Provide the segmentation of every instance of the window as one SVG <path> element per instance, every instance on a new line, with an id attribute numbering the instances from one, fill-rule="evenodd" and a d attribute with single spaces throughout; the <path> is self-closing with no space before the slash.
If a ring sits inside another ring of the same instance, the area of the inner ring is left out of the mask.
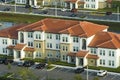
<path id="1" fill-rule="evenodd" d="M 60 40 L 60 35 L 56 34 L 56 40 Z"/>
<path id="2" fill-rule="evenodd" d="M 66 42 L 68 42 L 68 38 L 66 36 Z"/>
<path id="3" fill-rule="evenodd" d="M 56 44 L 56 49 L 60 49 L 60 45 L 58 44 Z"/>
<path id="4" fill-rule="evenodd" d="M 74 46 L 73 47 L 73 51 L 79 52 L 78 51 L 78 47 Z"/>
<path id="5" fill-rule="evenodd" d="M 63 46 L 63 52 L 65 50 L 65 46 Z"/>
<path id="6" fill-rule="evenodd" d="M 109 66 L 111 66 L 111 60 L 109 60 Z"/>
<path id="7" fill-rule="evenodd" d="M 100 64 L 102 64 L 102 60 L 100 58 Z"/>
<path id="8" fill-rule="evenodd" d="M 111 51 L 109 51 L 109 56 L 111 56 Z"/>
<path id="9" fill-rule="evenodd" d="M 100 50 L 100 55 L 102 55 L 102 50 Z"/>
<path id="10" fill-rule="evenodd" d="M 17 44 L 17 40 L 13 39 L 12 42 L 13 45 L 16 45 Z"/>
<path id="11" fill-rule="evenodd" d="M 36 43 L 36 48 L 41 48 L 41 44 L 40 43 Z"/>
<path id="12" fill-rule="evenodd" d="M 105 60 L 103 60 L 103 65 L 105 65 Z"/>
<path id="13" fill-rule="evenodd" d="M 100 50 L 100 55 L 106 56 L 105 55 L 105 50 Z"/>
<path id="14" fill-rule="evenodd" d="M 37 52 L 36 53 L 36 57 L 41 57 L 41 53 L 39 51 Z"/>
<path id="15" fill-rule="evenodd" d="M 41 35 L 40 34 L 36 34 L 36 39 L 41 39 Z"/>
<path id="16" fill-rule="evenodd" d="M 47 34 L 47 39 L 52 39 L 52 34 L 48 33 Z"/>
<path id="17" fill-rule="evenodd" d="M 63 54 L 63 60 L 65 60 L 65 56 Z"/>
<path id="18" fill-rule="evenodd" d="M 66 45 L 66 51 L 68 51 L 68 47 Z"/>
<path id="19" fill-rule="evenodd" d="M 100 65 L 105 65 L 105 60 L 104 59 L 100 59 Z"/>
<path id="20" fill-rule="evenodd" d="M 78 37 L 73 37 L 73 42 L 79 43 L 78 42 Z"/>
<path id="21" fill-rule="evenodd" d="M 96 48 L 91 48 L 91 53 L 97 54 L 96 53 Z"/>
<path id="22" fill-rule="evenodd" d="M 28 32 L 28 38 L 33 38 L 33 32 Z"/>
<path id="23" fill-rule="evenodd" d="M 63 36 L 62 41 L 65 42 L 65 37 L 64 38 Z"/>
<path id="24" fill-rule="evenodd" d="M 52 48 L 52 43 L 47 43 L 47 48 Z"/>
<path id="25" fill-rule="evenodd" d="M 112 51 L 112 57 L 114 57 L 114 51 Z"/>
<path id="26" fill-rule="evenodd" d="M 62 37 L 62 41 L 64 42 L 68 42 L 68 37 Z"/>
<path id="27" fill-rule="evenodd" d="M 3 44 L 7 44 L 7 39 L 3 39 L 2 42 Z"/>
<path id="28" fill-rule="evenodd" d="M 28 46 L 33 47 L 33 42 L 28 42 Z"/>
<path id="29" fill-rule="evenodd" d="M 114 56 L 114 51 L 109 51 L 109 56 L 115 57 Z"/>
<path id="30" fill-rule="evenodd" d="M 114 61 L 112 61 L 112 66 L 114 66 Z"/>
<path id="31" fill-rule="evenodd" d="M 3 48 L 3 53 L 7 53 L 7 49 L 5 48 Z"/>

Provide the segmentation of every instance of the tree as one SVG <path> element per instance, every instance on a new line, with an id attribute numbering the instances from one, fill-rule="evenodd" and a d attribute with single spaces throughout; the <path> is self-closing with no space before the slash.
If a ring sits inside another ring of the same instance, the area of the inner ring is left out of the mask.
<path id="1" fill-rule="evenodd" d="M 94 79 L 92 80 L 99 80 L 99 78 L 98 77 L 94 77 Z"/>
<path id="2" fill-rule="evenodd" d="M 21 68 L 23 69 L 19 69 L 18 72 L 19 77 L 23 80 L 39 80 L 39 77 L 35 76 L 33 72 L 29 69 L 25 68 Z"/>
<path id="3" fill-rule="evenodd" d="M 82 79 L 81 75 L 78 75 L 78 74 L 74 76 L 74 80 L 82 80 Z"/>

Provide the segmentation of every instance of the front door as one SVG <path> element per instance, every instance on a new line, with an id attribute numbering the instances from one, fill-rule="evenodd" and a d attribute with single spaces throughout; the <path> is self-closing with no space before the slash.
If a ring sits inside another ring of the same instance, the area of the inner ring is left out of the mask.
<path id="1" fill-rule="evenodd" d="M 83 58 L 79 58 L 79 66 L 83 66 Z"/>

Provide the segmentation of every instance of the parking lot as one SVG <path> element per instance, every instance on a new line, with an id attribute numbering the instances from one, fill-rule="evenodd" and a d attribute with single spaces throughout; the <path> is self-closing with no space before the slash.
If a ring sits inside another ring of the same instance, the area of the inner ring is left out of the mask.
<path id="1" fill-rule="evenodd" d="M 33 66 L 28 68 L 29 69 L 37 76 L 41 77 L 40 78 L 39 80 L 46 80 L 46 78 L 52 79 L 56 80 L 54 79 L 58 80 L 56 79 L 67 80 L 74 80 L 74 78 L 76 74 L 74 70 L 75 69 L 67 68 L 63 68 L 57 67 L 53 69 L 48 71 L 46 68 L 41 69 L 37 69 L 33 68 L 36 66 L 34 64 Z M 23 67 L 19 67 L 16 65 L 12 65 L 10 70 L 9 70 L 7 65 L 1 64 L 0 65 L 0 74 L 1 76 L 5 74 L 3 73 L 11 72 L 13 72 L 17 71 L 18 68 L 25 68 Z M 119 75 L 108 73 L 108 74 L 102 77 L 99 77 L 99 80 L 120 80 L 120 75 Z M 95 74 L 98 72 L 88 70 L 88 78 L 89 80 L 93 80 L 94 77 L 98 75 Z M 77 74 L 82 76 L 83 80 L 86 80 L 87 76 L 87 71 L 85 70 L 84 72 Z"/>

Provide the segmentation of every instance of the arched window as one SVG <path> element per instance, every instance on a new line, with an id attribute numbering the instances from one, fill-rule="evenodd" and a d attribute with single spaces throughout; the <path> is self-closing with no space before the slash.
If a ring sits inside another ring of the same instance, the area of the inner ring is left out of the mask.
<path id="1" fill-rule="evenodd" d="M 24 37 L 23 33 L 20 33 L 20 42 L 23 43 L 24 41 Z"/>
<path id="2" fill-rule="evenodd" d="M 84 38 L 82 41 L 82 49 L 86 50 L 86 40 Z"/>

